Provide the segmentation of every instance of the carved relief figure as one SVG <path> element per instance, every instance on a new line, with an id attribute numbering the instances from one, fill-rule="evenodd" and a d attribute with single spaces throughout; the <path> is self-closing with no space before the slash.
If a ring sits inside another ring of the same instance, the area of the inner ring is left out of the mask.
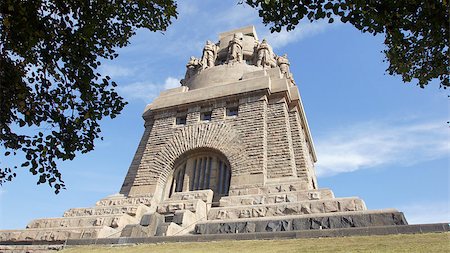
<path id="1" fill-rule="evenodd" d="M 276 67 L 276 63 L 271 48 L 265 39 L 263 39 L 263 40 L 259 45 L 257 49 L 257 59 L 256 66 L 261 67 L 259 66 L 266 67 Z"/>
<path id="2" fill-rule="evenodd" d="M 290 71 L 290 63 L 287 57 L 287 54 L 282 55 L 284 56 L 278 56 L 277 59 L 277 64 L 280 68 L 282 74 L 289 80 L 290 80 L 291 84 L 295 85 L 295 84 L 292 73 Z"/>
<path id="3" fill-rule="evenodd" d="M 119 226 L 119 219 L 118 217 L 114 217 L 111 223 L 111 227 L 114 228 L 120 227 Z"/>
<path id="4" fill-rule="evenodd" d="M 235 33 L 232 40 L 229 42 L 228 51 L 228 60 L 227 58 L 228 63 L 232 63 L 236 62 L 241 63 L 243 59 L 243 54 L 242 49 L 243 45 L 243 37 L 242 33 Z"/>
<path id="5" fill-rule="evenodd" d="M 185 78 L 180 81 L 181 85 L 185 85 L 186 81 L 190 79 L 193 76 L 198 73 L 199 68 L 201 64 L 200 65 L 200 60 L 196 58 L 193 56 L 191 56 L 189 61 L 186 65 L 186 71 Z"/>
<path id="6" fill-rule="evenodd" d="M 201 60 L 202 68 L 204 69 L 209 67 L 213 67 L 215 64 L 215 59 L 216 61 L 218 47 L 210 41 L 208 40 L 203 50 L 203 54 Z"/>
<path id="7" fill-rule="evenodd" d="M 95 218 L 97 219 L 95 220 L 93 225 L 96 226 L 102 226 L 103 224 L 104 219 L 101 217 L 97 217 L 99 218 Z"/>

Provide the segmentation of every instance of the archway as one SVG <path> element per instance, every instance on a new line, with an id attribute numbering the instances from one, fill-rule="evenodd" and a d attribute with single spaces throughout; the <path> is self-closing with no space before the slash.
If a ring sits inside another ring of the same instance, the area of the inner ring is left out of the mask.
<path id="1" fill-rule="evenodd" d="M 207 148 L 201 148 L 189 151 L 179 156 L 175 163 L 171 182 L 170 180 L 169 198 L 175 192 L 183 192 L 210 189 L 214 192 L 213 199 L 213 206 L 218 205 L 219 201 L 222 196 L 227 196 L 229 190 L 231 175 L 231 168 L 227 158 L 221 153 L 213 149 Z"/>

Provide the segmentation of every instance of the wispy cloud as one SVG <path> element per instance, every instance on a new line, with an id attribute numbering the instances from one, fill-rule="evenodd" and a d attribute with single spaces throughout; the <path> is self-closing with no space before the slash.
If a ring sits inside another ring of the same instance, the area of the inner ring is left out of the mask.
<path id="1" fill-rule="evenodd" d="M 267 32 L 262 34 L 262 37 L 265 37 L 274 49 L 283 47 L 291 43 L 294 43 L 310 37 L 312 37 L 318 34 L 325 32 L 325 31 L 342 23 L 338 22 L 331 24 L 323 20 L 311 23 L 309 22 L 302 22 L 292 31 L 287 32 L 286 30 L 282 30 L 281 32 L 277 33 L 269 33 Z"/>
<path id="2" fill-rule="evenodd" d="M 207 1 L 191 1 L 187 1 L 179 2 L 179 16 L 164 34 L 159 33 L 141 32 L 133 39 L 133 43 L 121 51 L 129 53 L 136 53 L 137 57 L 145 55 L 152 55 L 152 58 L 157 58 L 161 60 L 159 55 L 163 55 L 162 60 L 166 57 L 183 57 L 187 59 L 190 55 L 199 56 L 206 40 L 217 41 L 218 33 L 250 25 L 255 25 L 260 38 L 266 38 L 271 45 L 275 49 L 312 37 L 329 29 L 338 25 L 338 21 L 330 25 L 325 21 L 311 23 L 307 22 L 302 22 L 297 26 L 295 30 L 289 32 L 283 31 L 279 33 L 270 33 L 268 28 L 262 24 L 262 20 L 258 15 L 258 11 L 245 4 L 239 4 L 227 2 Z M 205 9 L 209 11 L 200 11 Z"/>
<path id="3" fill-rule="evenodd" d="M 169 77 L 165 80 L 164 85 L 164 89 L 168 89 L 175 88 L 179 86 L 180 86 L 180 79 L 175 78 L 173 77 Z"/>
<path id="4" fill-rule="evenodd" d="M 137 70 L 127 67 L 118 65 L 104 64 L 100 66 L 100 73 L 105 76 L 109 76 L 113 78 L 123 77 L 127 77 L 133 75 L 136 71 Z"/>
<path id="5" fill-rule="evenodd" d="M 127 85 L 117 87 L 118 93 L 130 100 L 141 100 L 147 103 L 159 95 L 162 90 L 173 88 L 180 86 L 180 79 L 172 77 L 168 77 L 164 82 L 159 84 L 157 83 L 138 82 Z"/>
<path id="6" fill-rule="evenodd" d="M 406 166 L 429 160 L 440 158 L 448 156 L 450 150 L 449 139 L 449 132 L 444 120 L 438 120 L 433 122 L 368 122 L 354 125 L 344 129 L 336 129 L 326 134 L 319 137 L 316 143 L 316 148 L 318 155 L 317 172 L 319 176 L 329 176 L 341 173 L 355 171 L 360 169 L 373 168 L 377 167 L 381 165 L 394 164 L 402 166 Z"/>
<path id="7" fill-rule="evenodd" d="M 450 222 L 450 203 L 445 201 L 441 202 L 415 203 L 399 207 L 399 210 L 403 211 L 406 217 L 409 224 L 414 224 L 437 223 L 446 223 Z"/>

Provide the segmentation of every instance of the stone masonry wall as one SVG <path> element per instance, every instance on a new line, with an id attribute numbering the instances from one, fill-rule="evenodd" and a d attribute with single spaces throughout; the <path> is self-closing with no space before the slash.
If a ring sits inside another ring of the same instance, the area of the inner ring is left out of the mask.
<path id="1" fill-rule="evenodd" d="M 253 174 L 265 174 L 266 168 L 266 148 L 267 136 L 266 132 L 267 120 L 267 100 L 263 97 L 256 96 L 258 97 L 252 97 L 245 99 L 240 102 L 238 115 L 233 122 L 233 126 L 239 133 L 243 142 L 248 158 L 246 162 L 246 166 L 238 171 L 242 174 L 250 173 Z"/>
<path id="2" fill-rule="evenodd" d="M 156 112 L 153 120 L 153 126 L 145 142 L 138 151 L 142 159 L 136 161 L 141 162 L 138 166 L 134 164 L 124 185 L 123 192 L 129 192 L 143 194 L 148 193 L 165 184 L 173 169 L 173 162 L 183 153 L 198 148 L 211 148 L 220 151 L 229 159 L 233 175 L 248 174 L 263 174 L 265 168 L 266 118 L 266 111 L 267 103 L 264 96 L 259 95 L 252 97 L 248 97 L 240 102 L 238 116 L 232 117 L 226 117 L 226 101 L 215 101 L 207 107 L 196 105 L 189 108 L 185 125 L 175 125 L 175 117 L 180 114 L 179 110 L 174 109 L 160 113 Z M 200 113 L 210 107 L 212 111 L 211 121 L 205 122 L 200 120 Z"/>
<path id="3" fill-rule="evenodd" d="M 151 131 L 153 127 L 153 122 L 149 122 L 145 127 L 145 129 L 142 137 L 139 143 L 138 147 L 131 164 L 128 171 L 121 188 L 120 193 L 124 194 L 128 194 L 132 185 L 137 174 L 138 169 L 142 160 L 149 138 Z"/>
<path id="4" fill-rule="evenodd" d="M 310 184 L 308 176 L 307 161 L 305 160 L 309 158 L 305 156 L 303 152 L 303 148 L 306 144 L 305 139 L 301 125 L 300 117 L 296 106 L 289 111 L 289 121 L 291 129 L 291 133 L 293 144 L 294 154 L 295 158 L 296 168 L 298 178 L 302 179 L 306 184 Z"/>
<path id="5" fill-rule="evenodd" d="M 298 126 L 298 139 L 299 137 L 298 145 L 293 145 L 299 153 L 295 154 L 301 157 L 299 163 L 296 159 L 297 167 L 297 171 L 302 171 L 298 176 L 306 179 L 309 189 L 316 189 L 318 188 L 316 176 L 315 177 L 314 160 L 311 151 L 310 143 L 308 143 L 305 131 L 305 127 L 301 123 L 300 115 L 295 106 L 290 113 L 290 117 L 296 119 Z"/>
<path id="6" fill-rule="evenodd" d="M 154 193 L 147 191 L 151 191 L 150 185 L 156 186 L 157 182 L 160 172 L 155 169 L 158 162 L 154 158 L 157 156 L 160 149 L 167 142 L 169 137 L 173 134 L 173 128 L 175 117 L 175 113 L 170 114 L 166 113 L 164 114 L 155 116 L 153 127 L 151 131 L 140 163 L 135 177 L 133 183 L 132 189 L 130 189 L 130 194 L 135 194 Z"/>
<path id="7" fill-rule="evenodd" d="M 268 127 L 267 154 L 268 164 L 267 166 L 268 178 L 275 178 L 293 176 L 297 176 L 296 174 L 294 152 L 291 134 L 289 119 L 288 109 L 284 98 L 275 98 L 268 106 Z"/>

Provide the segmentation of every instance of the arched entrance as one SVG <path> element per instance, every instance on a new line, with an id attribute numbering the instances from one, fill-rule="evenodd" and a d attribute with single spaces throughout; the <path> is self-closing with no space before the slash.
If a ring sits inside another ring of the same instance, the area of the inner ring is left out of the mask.
<path id="1" fill-rule="evenodd" d="M 169 198 L 175 192 L 183 192 L 210 189 L 214 192 L 213 201 L 213 205 L 217 205 L 222 196 L 227 196 L 229 190 L 231 175 L 231 171 L 229 163 L 225 156 L 219 152 L 212 149 L 199 149 L 187 152 L 179 157 L 175 163 L 169 193 Z"/>

